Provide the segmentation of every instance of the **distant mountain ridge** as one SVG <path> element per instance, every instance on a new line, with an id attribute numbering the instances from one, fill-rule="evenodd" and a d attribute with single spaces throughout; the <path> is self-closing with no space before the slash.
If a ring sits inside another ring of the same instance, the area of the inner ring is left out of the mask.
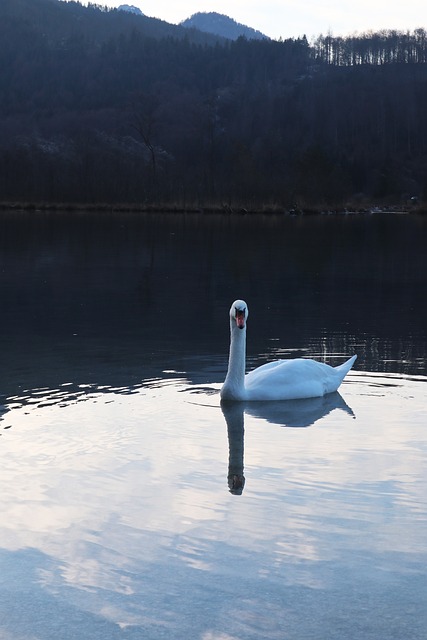
<path id="1" fill-rule="evenodd" d="M 118 10 L 124 11 L 135 14 L 136 15 L 144 16 L 145 15 L 139 8 L 132 5 L 124 4 L 123 4 L 118 7 Z"/>
<path id="2" fill-rule="evenodd" d="M 110 8 L 92 3 L 85 5 L 79 0 L 0 0 L 0 50 L 3 34 L 7 38 L 10 31 L 8 24 L 12 21 L 22 33 L 22 38 L 32 38 L 39 36 L 50 42 L 62 42 L 69 38 L 82 37 L 98 44 L 119 36 L 137 32 L 143 36 L 160 40 L 171 37 L 180 40 L 185 38 L 196 44 L 215 45 L 221 38 L 199 30 L 188 31 L 184 26 L 169 23 L 160 19 L 146 16 L 135 7 L 124 4 L 120 8 Z"/>
<path id="3" fill-rule="evenodd" d="M 194 14 L 189 18 L 181 22 L 180 25 L 189 28 L 193 28 L 206 33 L 220 36 L 227 39 L 235 40 L 242 36 L 248 39 L 270 39 L 259 31 L 237 22 L 233 19 L 225 15 L 214 12 L 199 12 Z"/>

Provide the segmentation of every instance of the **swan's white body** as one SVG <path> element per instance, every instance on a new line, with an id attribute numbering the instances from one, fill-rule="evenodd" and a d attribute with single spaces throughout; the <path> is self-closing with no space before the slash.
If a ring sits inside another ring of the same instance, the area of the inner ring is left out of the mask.
<path id="1" fill-rule="evenodd" d="M 246 321 L 248 314 L 247 304 L 241 300 L 235 300 L 230 309 L 230 329 L 231 335 L 229 361 L 227 375 L 220 393 L 222 400 L 243 401 L 288 400 L 319 397 L 336 391 L 356 359 L 356 355 L 337 367 L 332 367 L 327 364 L 308 359 L 299 358 L 288 360 L 280 360 L 268 363 L 257 368 L 245 375 L 246 359 Z"/>

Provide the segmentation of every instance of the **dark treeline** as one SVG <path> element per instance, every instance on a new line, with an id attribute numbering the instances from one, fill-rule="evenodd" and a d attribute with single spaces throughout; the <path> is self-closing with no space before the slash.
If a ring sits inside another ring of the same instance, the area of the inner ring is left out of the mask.
<path id="1" fill-rule="evenodd" d="M 411 33 L 392 30 L 347 37 L 334 37 L 330 34 L 326 36 L 321 35 L 313 44 L 313 55 L 316 60 L 338 66 L 349 66 L 369 64 L 376 65 L 399 63 L 427 63 L 427 33 L 424 29 L 420 28 Z"/>
<path id="2" fill-rule="evenodd" d="M 257 40 L 225 41 L 156 20 L 118 11 L 54 0 L 0 0 L 0 201 L 161 203 L 185 206 L 220 204 L 243 206 L 342 206 L 349 201 L 394 202 L 427 195 L 427 38 L 424 29 L 409 33 L 388 32 L 345 38 L 321 36 L 310 45 L 305 37 L 283 41 Z"/>

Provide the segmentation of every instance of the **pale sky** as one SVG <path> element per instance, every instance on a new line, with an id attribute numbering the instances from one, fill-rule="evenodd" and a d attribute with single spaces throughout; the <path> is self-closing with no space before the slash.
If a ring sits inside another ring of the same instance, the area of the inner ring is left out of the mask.
<path id="1" fill-rule="evenodd" d="M 275 39 L 301 36 L 305 34 L 309 40 L 313 36 L 330 32 L 334 35 L 347 35 L 371 30 L 375 31 L 383 29 L 412 30 L 420 27 L 427 28 L 427 3 L 423 0 L 409 0 L 397 3 L 385 0 L 304 0 L 228 0 L 149 0 L 103 0 L 99 3 L 113 8 L 125 3 L 138 7 L 147 16 L 159 18 L 171 23 L 177 23 L 200 11 L 208 12 L 213 11 L 224 14 L 243 24 L 254 28 Z"/>

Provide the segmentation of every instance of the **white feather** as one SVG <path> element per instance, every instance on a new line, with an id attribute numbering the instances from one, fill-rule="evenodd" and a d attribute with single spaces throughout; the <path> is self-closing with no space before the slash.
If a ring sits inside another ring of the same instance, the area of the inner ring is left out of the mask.
<path id="1" fill-rule="evenodd" d="M 246 322 L 248 315 L 248 309 L 246 303 L 241 300 L 235 300 L 230 309 L 230 331 L 231 337 L 228 369 L 226 378 L 221 390 L 221 398 L 225 400 L 244 401 L 287 400 L 319 397 L 336 391 L 351 368 L 357 357 L 356 355 L 337 367 L 332 367 L 324 363 L 308 359 L 301 358 L 286 360 L 279 360 L 262 365 L 245 375 L 246 359 Z"/>

